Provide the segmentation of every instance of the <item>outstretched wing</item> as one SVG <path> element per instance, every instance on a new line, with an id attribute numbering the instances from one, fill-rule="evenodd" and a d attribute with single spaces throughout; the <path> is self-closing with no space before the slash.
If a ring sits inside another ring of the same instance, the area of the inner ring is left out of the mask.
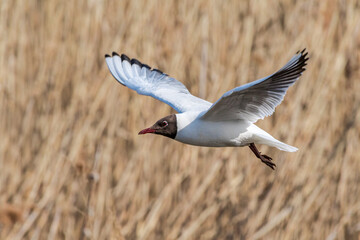
<path id="1" fill-rule="evenodd" d="M 208 109 L 211 105 L 211 103 L 197 97 L 193 96 L 183 84 L 175 79 L 170 77 L 157 69 L 151 69 L 148 65 L 144 64 L 137 60 L 128 58 L 124 53 L 120 57 L 117 53 L 113 52 L 112 56 L 108 55 L 105 55 L 106 62 L 111 73 L 116 80 L 123 85 L 134 90 L 139 94 L 153 97 L 169 105 L 180 113 L 188 111 L 203 111 Z"/>
<path id="2" fill-rule="evenodd" d="M 242 119 L 253 123 L 260 119 L 273 114 L 275 107 L 281 103 L 285 95 L 288 88 L 295 83 L 305 69 L 307 59 L 306 57 L 308 53 L 304 50 L 298 53 L 283 67 L 280 70 L 269 76 L 244 85 L 233 89 L 227 92 L 216 102 L 210 108 L 202 117 L 202 119 L 210 121 L 221 121 Z"/>

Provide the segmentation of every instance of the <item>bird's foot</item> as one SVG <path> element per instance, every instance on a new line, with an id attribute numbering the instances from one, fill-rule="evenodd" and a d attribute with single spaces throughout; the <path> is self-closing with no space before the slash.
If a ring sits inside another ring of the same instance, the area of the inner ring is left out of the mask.
<path id="1" fill-rule="evenodd" d="M 259 152 L 254 143 L 250 143 L 249 146 L 249 147 L 253 152 L 256 156 L 258 158 L 265 164 L 270 167 L 270 168 L 274 170 L 276 166 L 276 164 L 272 162 L 271 163 L 272 159 L 272 158 L 266 155 L 261 155 L 261 152 Z"/>
<path id="2" fill-rule="evenodd" d="M 260 159 L 261 161 L 272 169 L 274 170 L 276 166 L 276 164 L 272 162 L 272 158 L 266 155 L 260 155 Z"/>

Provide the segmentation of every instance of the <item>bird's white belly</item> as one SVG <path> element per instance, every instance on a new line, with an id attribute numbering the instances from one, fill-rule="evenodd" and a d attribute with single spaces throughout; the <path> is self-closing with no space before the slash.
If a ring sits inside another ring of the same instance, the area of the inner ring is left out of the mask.
<path id="1" fill-rule="evenodd" d="M 245 146 L 251 143 L 253 136 L 252 132 L 248 131 L 247 128 L 252 124 L 244 121 L 213 122 L 209 121 L 195 120 L 179 130 L 175 138 L 175 140 L 188 144 L 200 146 L 216 147 L 237 146 Z"/>

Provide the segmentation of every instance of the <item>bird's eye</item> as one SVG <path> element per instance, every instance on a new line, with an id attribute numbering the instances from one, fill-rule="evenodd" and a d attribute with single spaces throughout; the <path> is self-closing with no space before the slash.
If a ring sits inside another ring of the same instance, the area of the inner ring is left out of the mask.
<path id="1" fill-rule="evenodd" d="M 161 127 L 166 127 L 168 124 L 168 122 L 164 120 L 164 122 L 163 120 L 160 124 Z"/>

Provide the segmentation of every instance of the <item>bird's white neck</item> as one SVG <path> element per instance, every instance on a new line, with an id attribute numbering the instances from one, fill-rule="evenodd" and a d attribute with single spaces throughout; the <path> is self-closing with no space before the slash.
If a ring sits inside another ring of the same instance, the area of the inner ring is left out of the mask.
<path id="1" fill-rule="evenodd" d="M 186 127 L 195 120 L 200 117 L 203 113 L 204 112 L 184 112 L 186 113 L 181 113 L 175 114 L 177 121 L 177 131 L 179 132 Z"/>

